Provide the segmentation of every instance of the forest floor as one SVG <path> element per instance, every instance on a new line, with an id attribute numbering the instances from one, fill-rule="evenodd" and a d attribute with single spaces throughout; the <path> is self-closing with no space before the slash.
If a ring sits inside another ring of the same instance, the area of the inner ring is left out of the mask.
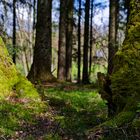
<path id="1" fill-rule="evenodd" d="M 103 122 L 107 119 L 107 108 L 105 102 L 103 101 L 98 93 L 96 86 L 90 85 L 81 85 L 66 83 L 50 83 L 42 85 L 35 85 L 43 101 L 47 106 L 44 111 L 36 110 L 32 113 L 32 108 L 39 105 L 34 104 L 33 106 L 28 107 L 24 104 L 22 102 L 16 103 L 11 100 L 4 102 L 0 103 L 0 123 L 1 127 L 0 128 L 0 132 L 2 132 L 6 135 L 0 134 L 0 140 L 87 140 L 86 132 L 90 129 Z M 34 114 L 40 114 L 36 116 Z"/>
<path id="2" fill-rule="evenodd" d="M 46 139 L 55 140 L 85 140 L 86 131 L 105 121 L 107 117 L 107 108 L 104 101 L 101 99 L 99 94 L 98 93 L 96 88 L 92 85 L 85 85 L 87 86 L 81 85 L 71 84 L 67 83 L 63 84 L 57 84 L 59 83 L 54 84 L 50 83 L 52 84 L 46 84 L 42 86 L 37 87 L 39 92 L 41 95 L 42 99 L 48 103 L 50 108 L 49 110 L 51 113 L 56 123 L 55 127 L 53 127 L 53 132 L 51 135 L 47 136 L 46 135 Z"/>

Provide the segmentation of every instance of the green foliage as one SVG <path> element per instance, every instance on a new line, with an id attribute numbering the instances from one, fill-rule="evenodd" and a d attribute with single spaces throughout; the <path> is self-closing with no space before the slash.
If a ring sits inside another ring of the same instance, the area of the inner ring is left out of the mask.
<path id="1" fill-rule="evenodd" d="M 55 134 L 57 135 L 48 134 L 42 138 L 44 139 L 42 140 L 62 140 L 62 139 L 59 135 Z"/>
<path id="2" fill-rule="evenodd" d="M 118 51 L 115 57 L 115 66 L 114 71 L 115 69 L 113 76 L 111 77 L 112 83 L 113 99 L 116 104 L 117 104 L 118 108 L 118 112 L 122 111 L 122 109 L 126 106 L 125 110 L 136 110 L 140 97 L 139 92 L 140 94 L 140 66 L 139 68 L 140 62 L 140 32 L 139 34 L 140 26 L 140 12 L 137 11 L 135 7 L 136 7 L 140 4 L 136 4 L 131 1 L 131 5 L 129 5 L 135 9 L 131 10 L 129 23 L 128 24 L 126 38 L 123 44 L 123 45 L 122 49 Z M 121 104 L 122 106 L 122 107 L 120 106 Z M 132 101 L 131 99 L 132 97 Z"/>
<path id="3" fill-rule="evenodd" d="M 17 72 L 13 63 L 12 62 L 12 61 L 9 56 L 7 51 L 3 43 L 1 37 L 0 39 L 0 98 L 2 98 L 8 95 L 9 93 L 12 89 L 12 88 L 18 80 Z"/>
<path id="4" fill-rule="evenodd" d="M 72 85 L 65 85 L 63 86 L 59 86 L 55 88 L 48 88 L 47 90 L 43 89 L 45 90 L 44 93 L 48 100 L 50 105 L 55 107 L 60 113 L 55 118 L 59 123 L 60 121 L 60 125 L 64 130 L 67 135 L 69 135 L 69 137 L 74 136 L 78 138 L 83 138 L 84 136 L 84 132 L 91 127 L 96 125 L 102 122 L 106 119 L 107 112 L 105 102 L 102 100 L 97 92 L 91 88 L 87 87 L 76 86 Z"/>
<path id="5" fill-rule="evenodd" d="M 22 97 L 34 98 L 34 100 L 39 99 L 39 96 L 37 92 L 34 88 L 32 84 L 25 78 L 20 75 L 17 71 L 13 63 L 12 62 L 11 58 L 10 58 L 6 49 L 3 43 L 1 37 L 0 40 L 0 72 L 0 98 L 2 98 L 8 96 L 13 92 L 16 92 L 17 94 L 17 96 Z"/>
<path id="6" fill-rule="evenodd" d="M 103 126 L 108 127 L 118 127 L 122 126 L 127 123 L 128 123 L 134 119 L 135 115 L 135 114 L 136 113 L 132 112 L 128 111 L 130 112 L 122 112 L 120 113 L 112 119 L 102 124 Z"/>
<path id="7" fill-rule="evenodd" d="M 39 97 L 39 95 L 36 90 L 30 82 L 24 77 L 20 75 L 19 76 L 18 75 L 19 79 L 17 83 L 15 85 L 16 92 L 20 98 L 29 98 L 33 100 L 40 100 Z"/>
<path id="8" fill-rule="evenodd" d="M 13 103 L 9 101 L 3 100 L 1 100 L 0 103 L 0 135 L 13 136 L 17 130 L 22 130 L 22 126 L 23 122 L 29 123 L 30 125 L 36 123 L 36 117 L 40 115 L 46 108 L 43 104 L 38 104 L 37 102 L 31 103 L 26 103 L 26 104 L 21 102 Z"/>
<path id="9" fill-rule="evenodd" d="M 107 73 L 107 68 L 105 66 L 97 64 L 96 64 L 92 66 L 90 79 L 92 83 L 93 81 L 94 83 L 97 82 L 97 73 L 99 72 L 103 73 Z"/>
<path id="10" fill-rule="evenodd" d="M 121 50 L 118 51 L 115 57 L 114 62 L 115 65 L 113 73 L 111 77 L 112 100 L 117 107 L 117 110 L 115 116 L 110 120 L 105 122 L 92 130 L 91 129 L 92 133 L 91 137 L 98 132 L 100 132 L 99 135 L 105 139 L 109 140 L 114 139 L 137 139 L 135 135 L 139 136 L 138 132 L 140 127 L 140 123 L 139 113 L 136 111 L 139 111 L 140 93 L 140 40 L 140 3 L 133 0 L 130 0 L 130 14 L 129 21 L 127 26 L 126 37 Z"/>
<path id="11" fill-rule="evenodd" d="M 17 71 L 5 47 L 1 38 L 0 39 L 0 136 L 3 135 L 9 136 L 14 135 L 17 129 L 22 129 L 22 123 L 25 122 L 30 124 L 35 123 L 37 117 L 38 117 L 43 113 L 47 111 L 46 108 L 47 110 L 46 104 L 42 103 L 38 93 L 31 83 L 25 78 L 20 75 Z"/>

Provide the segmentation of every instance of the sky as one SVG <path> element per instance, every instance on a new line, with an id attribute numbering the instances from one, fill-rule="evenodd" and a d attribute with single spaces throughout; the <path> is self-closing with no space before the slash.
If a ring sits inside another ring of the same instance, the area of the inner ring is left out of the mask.
<path id="1" fill-rule="evenodd" d="M 100 25 L 105 24 L 109 25 L 108 24 L 109 14 L 109 0 L 94 0 L 94 4 L 98 5 L 98 7 L 96 7 L 96 12 L 95 13 L 95 8 L 94 11 L 95 15 L 93 21 L 94 19 L 94 23 L 100 26 Z M 54 8 L 52 16 L 53 17 L 53 21 L 57 22 L 59 18 L 59 14 L 58 10 L 54 10 L 59 8 L 59 4 L 58 1 L 54 0 L 53 3 L 53 10 Z M 75 0 L 75 6 L 78 10 L 78 4 L 79 0 Z M 84 8 L 84 5 L 81 7 Z M 84 18 L 84 15 L 83 16 Z"/>
<path id="2" fill-rule="evenodd" d="M 103 9 L 98 8 L 97 10 L 99 10 L 98 14 L 95 15 L 93 20 L 94 20 L 95 23 L 99 25 L 103 24 L 104 23 L 108 25 L 109 17 L 109 6 L 107 2 L 107 6 Z"/>
<path id="3" fill-rule="evenodd" d="M 94 16 L 93 20 L 94 24 L 97 24 L 95 25 L 101 26 L 105 24 L 107 26 L 108 26 L 109 14 L 109 0 L 94 0 L 94 4 L 96 4 L 97 5 L 98 3 L 98 7 L 96 7 L 96 12 L 94 8 Z M 52 17 L 53 21 L 58 23 L 59 19 L 59 13 L 58 8 L 59 10 L 59 5 L 58 0 L 53 0 L 53 10 Z M 21 15 L 19 16 L 22 16 L 24 12 L 24 19 L 26 21 L 28 17 L 28 13 L 26 9 L 20 8 L 20 11 Z M 75 4 L 75 5 L 77 8 L 78 10 L 78 1 L 80 0 L 74 0 L 76 1 Z M 101 4 L 99 7 L 99 3 Z M 83 3 L 83 7 L 84 9 L 84 5 Z M 83 13 L 83 17 L 84 19 L 84 15 Z M 9 29 L 10 31 L 10 28 Z"/>

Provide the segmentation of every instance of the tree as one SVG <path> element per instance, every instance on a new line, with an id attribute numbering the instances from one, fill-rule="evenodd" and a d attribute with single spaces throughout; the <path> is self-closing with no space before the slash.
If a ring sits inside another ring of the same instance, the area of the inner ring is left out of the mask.
<path id="1" fill-rule="evenodd" d="M 140 32 L 139 34 L 140 26 L 140 2 L 135 2 L 135 0 L 131 0 L 130 3 L 130 13 L 128 22 L 127 27 L 126 35 L 125 39 L 123 43 L 122 49 L 117 52 L 115 56 L 114 61 L 115 63 L 113 72 L 109 82 L 108 87 L 111 91 L 111 94 L 104 89 L 104 94 L 102 91 L 102 97 L 108 101 L 108 98 L 111 98 L 112 103 L 116 106 L 114 111 L 114 115 L 116 115 L 121 112 L 125 111 L 125 112 L 129 111 L 135 113 L 136 109 L 137 111 L 137 106 L 139 102 L 140 98 L 139 91 L 140 93 L 140 78 L 139 80 L 140 74 L 140 67 L 139 69 L 140 61 L 139 62 L 140 57 L 139 53 L 140 47 Z"/>
<path id="2" fill-rule="evenodd" d="M 139 1 L 131 0 L 130 1 L 130 13 L 127 28 L 126 36 L 121 50 L 117 52 L 117 54 L 115 57 L 115 65 L 112 79 L 112 91 L 115 98 L 115 95 L 119 95 L 120 100 L 121 99 L 117 104 L 117 101 L 115 99 L 114 101 L 117 106 L 117 110 L 116 113 L 120 112 L 124 109 L 129 110 L 134 109 L 134 111 L 136 111 L 138 100 L 140 100 L 139 91 L 140 89 L 138 88 L 140 84 L 139 79 L 140 72 L 139 69 L 139 64 L 140 64 L 139 60 L 140 56 L 139 57 L 140 41 L 140 32 L 139 34 L 140 28 L 140 3 Z M 132 100 L 130 101 L 129 99 L 131 98 Z M 125 92 L 122 90 L 125 89 Z M 133 103 L 133 106 L 130 105 Z M 125 100 L 125 101 L 122 100 L 126 99 Z"/>
<path id="3" fill-rule="evenodd" d="M 130 0 L 124 0 L 124 5 L 126 10 L 127 8 L 127 24 L 129 20 L 130 10 Z"/>
<path id="4" fill-rule="evenodd" d="M 32 82 L 35 81 L 50 81 L 55 79 L 51 72 L 51 65 L 52 49 L 51 44 L 52 46 L 51 33 L 51 28 L 52 22 L 51 24 L 52 18 L 51 14 L 52 6 L 52 0 L 38 0 L 37 18 L 36 33 L 36 38 L 34 52 L 33 65 L 32 63 L 31 69 L 29 73 L 28 77 Z"/>
<path id="5" fill-rule="evenodd" d="M 79 0 L 79 5 L 78 18 L 78 65 L 77 78 L 77 82 L 80 83 L 81 79 L 81 6 L 82 0 Z"/>
<path id="6" fill-rule="evenodd" d="M 59 32 L 59 39 L 58 56 L 58 74 L 57 72 L 58 79 L 64 81 L 64 80 L 69 81 L 71 81 L 71 76 L 72 58 L 72 54 L 73 36 L 73 3 L 74 5 L 73 0 L 66 0 L 68 1 L 61 0 L 60 3 L 60 15 Z"/>
<path id="7" fill-rule="evenodd" d="M 13 62 L 16 63 L 16 0 L 13 0 Z"/>
<path id="8" fill-rule="evenodd" d="M 66 81 L 71 81 L 71 77 L 72 63 L 72 54 L 73 38 L 73 7 L 74 1 L 72 0 L 67 0 L 67 9 L 66 14 L 67 12 L 66 17 L 67 17 L 66 20 Z"/>
<path id="9" fill-rule="evenodd" d="M 89 16 L 90 4 L 90 0 L 86 0 L 85 7 L 85 18 L 84 33 L 84 44 L 83 48 L 84 46 L 83 51 L 84 49 L 83 56 L 83 80 L 82 78 L 83 83 L 89 83 L 89 79 L 88 68 L 88 56 L 89 42 Z"/>
<path id="10" fill-rule="evenodd" d="M 117 50 L 117 33 L 118 17 L 118 0 L 110 0 L 110 5 L 109 20 L 109 37 L 108 52 L 108 73 L 109 75 L 112 74 L 114 65 L 113 62 L 114 64 L 113 59 L 115 54 Z"/>
<path id="11" fill-rule="evenodd" d="M 66 80 L 65 75 L 66 71 L 65 73 L 65 67 L 66 63 L 65 60 L 66 54 L 65 56 L 66 52 L 66 1 L 64 0 L 60 0 L 60 11 L 59 26 L 59 39 L 58 54 L 58 68 L 57 75 L 58 79 L 64 81 Z"/>
<path id="12" fill-rule="evenodd" d="M 92 63 L 92 52 L 93 38 L 93 24 L 92 26 L 93 22 L 93 2 L 95 1 L 91 0 L 91 8 L 90 21 L 90 45 L 89 58 L 89 77 L 91 73 Z"/>
<path id="13" fill-rule="evenodd" d="M 117 51 L 117 52 L 114 58 L 115 66 L 114 64 L 114 69 L 109 81 L 110 81 L 109 86 L 107 86 L 111 91 L 112 101 L 115 106 L 114 115 L 110 120 L 101 124 L 94 129 L 92 135 L 93 137 L 93 133 L 95 134 L 101 130 L 100 134 L 104 135 L 107 131 L 111 130 L 111 136 L 114 136 L 114 134 L 118 136 L 118 133 L 123 130 L 125 133 L 125 137 L 123 132 L 123 137 L 122 139 L 128 138 L 132 139 L 136 139 L 135 135 L 136 137 L 137 133 L 139 137 L 139 131 L 137 131 L 139 128 L 138 123 L 140 119 L 137 115 L 138 113 L 140 101 L 140 66 L 139 68 L 140 62 L 140 10 L 140 1 L 136 0 L 130 0 L 130 11 L 129 18 L 126 30 L 126 35 L 121 49 Z M 108 90 L 102 89 L 101 97 L 104 99 L 108 100 L 109 97 L 110 99 L 110 93 L 106 91 Z M 108 134 L 106 139 L 110 139 Z M 114 129 L 118 131 L 113 132 Z M 110 127 L 111 125 L 111 129 L 109 129 Z"/>

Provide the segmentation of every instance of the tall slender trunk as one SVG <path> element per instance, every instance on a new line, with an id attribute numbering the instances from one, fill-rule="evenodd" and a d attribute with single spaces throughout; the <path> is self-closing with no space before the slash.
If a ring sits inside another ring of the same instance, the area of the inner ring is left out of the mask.
<path id="1" fill-rule="evenodd" d="M 90 45 L 89 58 L 89 78 L 91 74 L 92 64 L 92 53 L 93 39 L 93 24 L 92 26 L 93 22 L 93 1 L 95 0 L 91 0 L 91 12 L 90 16 L 91 14 L 90 19 Z"/>
<path id="2" fill-rule="evenodd" d="M 78 18 L 78 65 L 77 78 L 77 82 L 80 83 L 81 81 L 81 2 L 83 1 L 79 0 L 79 5 Z"/>
<path id="3" fill-rule="evenodd" d="M 128 24 L 130 13 L 130 0 L 125 0 L 125 7 L 127 10 L 127 22 Z"/>
<path id="4" fill-rule="evenodd" d="M 36 23 L 36 0 L 34 0 L 33 3 L 33 31 L 35 29 Z"/>
<path id="5" fill-rule="evenodd" d="M 52 37 L 51 39 L 52 33 L 52 15 L 51 17 L 52 9 L 52 0 L 38 0 L 37 18 L 36 33 L 36 39 L 34 51 L 34 56 L 33 63 L 31 67 L 31 69 L 29 73 L 28 77 L 32 82 L 37 81 L 51 81 L 55 80 L 55 79 L 51 72 L 52 51 Z"/>
<path id="6" fill-rule="evenodd" d="M 117 28 L 116 30 L 118 23 L 117 24 L 118 20 L 118 17 L 117 19 L 118 13 L 118 9 L 117 11 L 118 7 L 117 9 L 118 5 L 118 0 L 110 0 L 110 9 L 109 24 L 109 37 L 108 52 L 108 74 L 111 75 L 113 71 L 114 65 L 113 59 L 114 59 L 115 54 L 117 50 L 117 40 L 116 42 L 117 36 Z"/>
<path id="7" fill-rule="evenodd" d="M 72 0 L 67 0 L 67 13 L 66 11 L 67 15 L 66 32 L 66 81 L 71 81 L 71 77 L 72 63 L 72 54 L 73 38 L 73 7 L 74 1 Z"/>
<path id="8" fill-rule="evenodd" d="M 36 32 L 35 34 L 36 29 L 35 31 L 36 27 L 36 22 L 37 14 L 37 10 L 36 6 L 37 0 L 34 0 L 33 3 L 33 17 L 32 30 L 32 48 L 30 53 L 31 63 L 32 65 L 33 61 L 33 52 L 35 45 L 35 40 Z"/>
<path id="9" fill-rule="evenodd" d="M 13 62 L 16 63 L 16 0 L 13 0 Z"/>
<path id="10" fill-rule="evenodd" d="M 85 84 L 89 83 L 88 67 L 88 55 L 89 41 L 89 16 L 90 4 L 90 0 L 86 0 L 85 7 L 85 20 L 84 35 L 84 46 L 83 51 L 84 49 L 83 56 L 83 79 L 82 79 Z"/>
<path id="11" fill-rule="evenodd" d="M 26 54 L 25 52 L 27 63 L 27 67 L 28 73 L 30 69 L 29 69 L 32 63 L 32 56 L 33 52 L 32 54 L 33 48 L 33 36 L 32 32 L 33 34 L 32 30 L 31 25 L 32 27 L 32 20 L 31 22 L 32 18 L 30 17 L 32 17 L 31 13 L 32 9 L 33 8 L 29 5 L 28 9 L 29 7 L 28 11 L 29 9 L 28 13 L 29 11 L 28 18 L 28 47 L 26 52 L 25 50 Z"/>
<path id="12" fill-rule="evenodd" d="M 60 0 L 60 12 L 59 27 L 59 38 L 58 53 L 58 68 L 57 75 L 58 79 L 64 81 L 66 80 L 65 75 L 65 64 L 66 66 L 65 61 L 65 59 L 66 55 L 65 57 L 66 49 L 66 0 Z"/>

